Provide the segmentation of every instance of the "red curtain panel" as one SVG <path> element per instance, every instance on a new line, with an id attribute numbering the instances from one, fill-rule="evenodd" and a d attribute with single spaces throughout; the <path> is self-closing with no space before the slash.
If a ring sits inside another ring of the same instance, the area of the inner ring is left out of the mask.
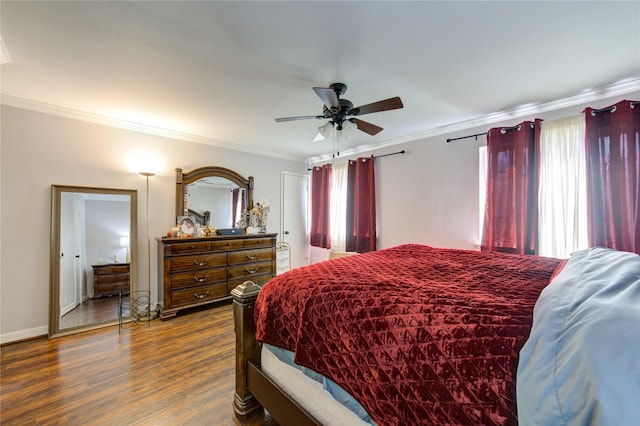
<path id="1" fill-rule="evenodd" d="M 330 207 L 331 179 L 332 169 L 330 164 L 326 164 L 318 167 L 313 167 L 312 171 L 311 188 L 311 216 L 310 245 L 323 248 L 331 248 L 330 223 Z"/>
<path id="2" fill-rule="evenodd" d="M 237 222 L 238 216 L 238 201 L 240 192 L 240 188 L 234 188 L 232 191 L 232 227 L 235 227 Z"/>
<path id="3" fill-rule="evenodd" d="M 589 246 L 601 246 L 640 254 L 640 103 L 624 100 L 610 107 L 599 110 L 588 108 L 584 110 L 586 126 L 585 134 L 587 170 L 587 197 Z"/>
<path id="4" fill-rule="evenodd" d="M 540 122 L 537 118 L 534 122 L 526 121 L 512 128 L 493 128 L 489 130 L 487 138 L 487 185 L 485 215 L 481 248 L 485 251 L 496 251 L 523 254 L 535 254 L 537 250 L 537 234 Z"/>
<path id="5" fill-rule="evenodd" d="M 375 251 L 377 242 L 376 225 L 375 186 L 374 157 L 372 156 L 349 161 L 348 166 L 347 191 L 346 246 L 346 251 L 359 253 Z"/>

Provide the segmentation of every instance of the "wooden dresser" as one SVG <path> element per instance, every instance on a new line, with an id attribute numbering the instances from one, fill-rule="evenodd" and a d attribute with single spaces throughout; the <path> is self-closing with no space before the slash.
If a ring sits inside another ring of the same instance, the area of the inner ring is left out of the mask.
<path id="1" fill-rule="evenodd" d="M 127 263 L 122 263 L 120 264 L 108 264 L 92 265 L 94 280 L 94 298 L 116 295 L 121 292 L 128 294 L 130 290 L 130 265 Z"/>
<path id="2" fill-rule="evenodd" d="M 160 316 L 164 320 L 175 316 L 179 310 L 207 304 L 222 300 L 229 299 L 231 290 L 246 280 L 250 280 L 260 285 L 266 282 L 276 274 L 276 234 L 249 234 L 181 239 L 177 238 L 158 238 L 158 290 L 160 309 Z"/>

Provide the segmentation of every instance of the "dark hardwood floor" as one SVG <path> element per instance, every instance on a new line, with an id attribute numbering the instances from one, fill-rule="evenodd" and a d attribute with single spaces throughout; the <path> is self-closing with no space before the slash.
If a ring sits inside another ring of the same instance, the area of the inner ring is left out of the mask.
<path id="1" fill-rule="evenodd" d="M 72 310 L 61 317 L 60 322 L 60 328 L 63 329 L 79 326 L 118 320 L 118 308 L 119 298 L 116 294 L 115 296 L 92 299 L 90 298 L 77 306 Z M 124 296 L 124 297 L 128 304 L 128 296 Z"/>
<path id="2" fill-rule="evenodd" d="M 155 320 L 150 323 L 140 323 L 120 330 L 115 326 L 50 340 L 42 338 L 1 346 L 0 385 L 0 424 L 9 425 L 278 425 L 267 413 L 243 423 L 234 418 L 232 405 L 235 382 L 235 339 L 230 302 L 209 308 L 185 312 L 168 321 Z"/>

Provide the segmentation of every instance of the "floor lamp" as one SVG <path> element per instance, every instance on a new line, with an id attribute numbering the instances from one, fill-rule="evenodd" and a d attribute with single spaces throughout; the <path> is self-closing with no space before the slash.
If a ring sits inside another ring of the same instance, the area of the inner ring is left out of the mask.
<path id="1" fill-rule="evenodd" d="M 150 305 L 151 286 L 151 266 L 150 257 L 151 259 L 150 248 L 151 244 L 150 237 L 149 214 L 149 177 L 157 175 L 157 173 L 151 172 L 138 172 L 138 174 L 146 178 L 146 226 L 147 248 L 147 258 L 148 268 L 147 287 L 149 300 L 148 302 Z M 150 306 L 149 307 L 149 313 L 150 311 Z"/>

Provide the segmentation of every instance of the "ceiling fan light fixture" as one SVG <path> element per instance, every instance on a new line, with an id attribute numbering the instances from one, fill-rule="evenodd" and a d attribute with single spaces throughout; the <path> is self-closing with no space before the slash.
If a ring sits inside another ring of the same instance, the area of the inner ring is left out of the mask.
<path id="1" fill-rule="evenodd" d="M 332 121 L 328 121 L 323 125 L 318 128 L 319 133 L 324 139 L 328 138 L 331 134 L 333 129 L 333 123 Z"/>
<path id="2" fill-rule="evenodd" d="M 344 137 L 348 137 L 354 134 L 358 128 L 357 125 L 349 120 L 345 120 L 342 124 L 342 133 Z"/>

